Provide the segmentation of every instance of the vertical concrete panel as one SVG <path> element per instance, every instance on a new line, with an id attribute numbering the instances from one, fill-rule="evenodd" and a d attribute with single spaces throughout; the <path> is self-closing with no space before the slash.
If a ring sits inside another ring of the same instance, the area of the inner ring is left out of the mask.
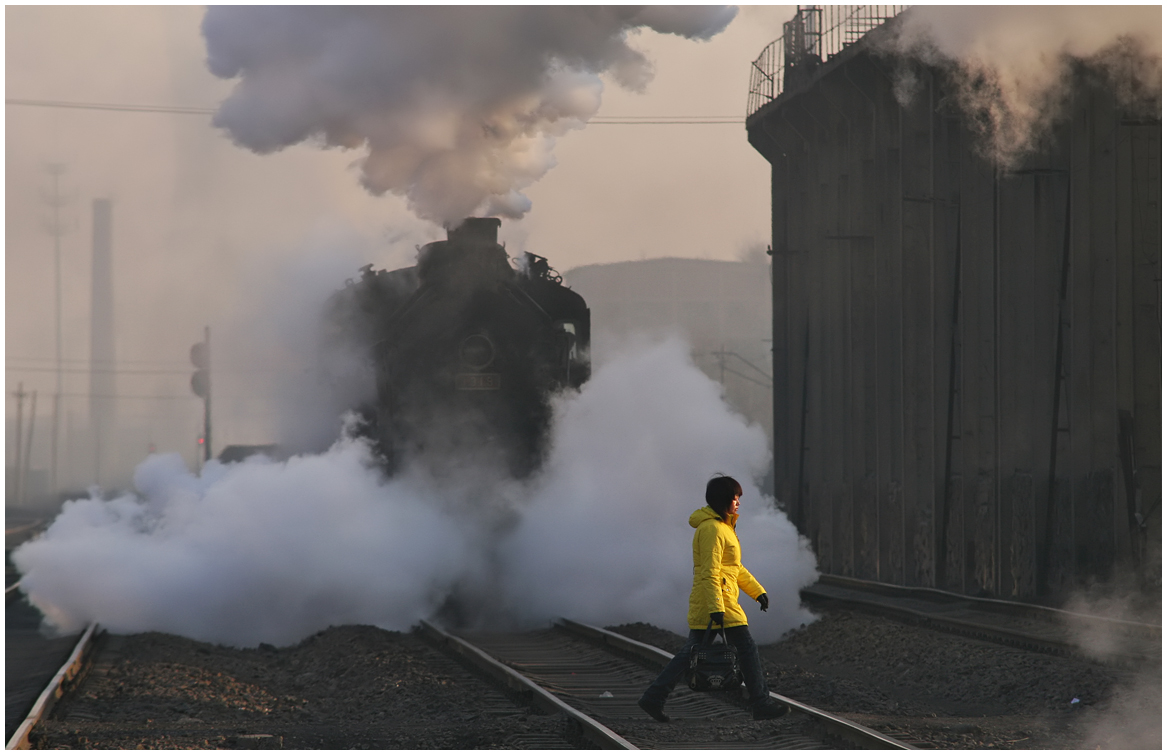
<path id="1" fill-rule="evenodd" d="M 841 335 L 845 337 L 843 356 L 845 415 L 840 418 L 848 445 L 847 468 L 850 488 L 846 499 L 849 503 L 854 575 L 869 579 L 878 578 L 878 535 L 875 425 L 874 374 L 876 358 L 874 323 L 874 278 L 872 254 L 871 213 L 868 197 L 873 176 L 869 175 L 870 111 L 867 103 L 861 103 L 840 71 L 824 76 L 818 88 L 826 107 L 824 115 L 838 125 L 835 224 L 830 238 L 840 256 L 840 282 L 845 319 L 841 324 Z"/>
<path id="2" fill-rule="evenodd" d="M 1134 387 L 1134 320 L 1132 279 L 1133 263 L 1133 215 L 1135 202 L 1132 177 L 1132 127 L 1121 123 L 1116 135 L 1115 200 L 1116 223 L 1115 292 L 1116 408 L 1120 415 L 1131 417 L 1131 424 L 1124 426 L 1120 419 L 1119 442 L 1119 464 L 1116 482 L 1115 529 L 1116 559 L 1123 567 L 1138 570 L 1136 500 L 1137 490 L 1133 448 Z"/>
<path id="3" fill-rule="evenodd" d="M 1069 302 L 1069 343 L 1066 385 L 1068 402 L 1070 451 L 1064 467 L 1069 474 L 1070 486 L 1072 565 L 1071 578 L 1087 569 L 1091 559 L 1093 536 L 1088 530 L 1093 517 L 1090 507 L 1094 504 L 1096 482 L 1093 477 L 1091 465 L 1093 448 L 1091 422 L 1093 413 L 1091 406 L 1091 324 L 1092 260 L 1091 205 L 1094 195 L 1092 185 L 1094 164 L 1090 154 L 1094 138 L 1094 121 L 1091 115 L 1091 96 L 1086 92 L 1075 98 L 1073 117 L 1075 125 L 1072 146 L 1071 272 Z"/>
<path id="4" fill-rule="evenodd" d="M 836 574 L 837 567 L 835 554 L 837 541 L 833 506 L 834 502 L 826 487 L 830 476 L 827 466 L 828 441 L 826 427 L 826 410 L 831 398 L 828 394 L 830 377 L 828 345 L 826 333 L 828 329 L 829 287 L 826 279 L 825 256 L 820 249 L 811 249 L 807 255 L 807 288 L 811 295 L 809 306 L 809 350 L 806 469 L 809 489 L 808 497 L 812 502 L 819 525 L 819 561 L 824 569 Z"/>
<path id="5" fill-rule="evenodd" d="M 840 246 L 838 229 L 845 225 L 846 166 L 845 125 L 837 112 L 819 90 L 812 95 L 801 96 L 794 102 L 805 117 L 813 146 L 815 204 L 808 209 L 814 225 L 809 241 L 819 276 L 821 296 L 817 303 L 821 324 L 817 341 L 821 353 L 822 387 L 815 426 L 817 443 L 813 444 L 811 454 L 817 466 L 824 506 L 830 509 L 831 526 L 829 531 L 832 542 L 829 564 L 832 573 L 854 576 L 854 513 L 851 497 L 850 450 L 853 441 L 849 426 L 850 403 L 848 370 L 849 358 L 849 314 L 847 256 Z"/>
<path id="6" fill-rule="evenodd" d="M 932 385 L 931 369 L 932 347 L 932 173 L 930 79 L 925 71 L 923 90 L 903 109 L 900 135 L 902 192 L 901 196 L 903 309 L 904 482 L 904 541 L 909 542 L 930 511 L 931 493 L 931 457 L 933 442 L 931 435 Z M 906 576 L 915 576 L 914 552 L 907 548 Z"/>
<path id="7" fill-rule="evenodd" d="M 790 458 L 795 455 L 790 436 L 789 397 L 790 393 L 789 314 L 789 276 L 788 253 L 785 246 L 787 200 L 784 193 L 783 170 L 786 162 L 779 156 L 774 156 L 771 169 L 771 295 L 772 307 L 771 330 L 771 369 L 774 399 L 772 403 L 773 431 L 773 468 L 775 500 L 796 526 L 800 526 L 790 485 Z"/>
<path id="8" fill-rule="evenodd" d="M 1090 230 L 1090 352 L 1090 418 L 1091 448 L 1090 467 L 1095 475 L 1091 499 L 1085 502 L 1090 516 L 1084 533 L 1089 544 L 1089 576 L 1109 578 L 1113 570 L 1116 552 L 1116 443 L 1118 436 L 1116 397 L 1117 393 L 1116 310 L 1116 160 L 1118 120 L 1113 98 L 1099 91 L 1090 97 L 1091 131 L 1091 193 L 1089 210 Z"/>
<path id="9" fill-rule="evenodd" d="M 817 536 L 817 518 L 812 516 L 813 506 L 809 493 L 806 459 L 808 445 L 807 430 L 809 388 L 811 371 L 808 336 L 810 319 L 810 292 L 807 288 L 809 252 L 805 240 L 808 155 L 800 135 L 791 134 L 798 141 L 793 147 L 798 157 L 788 193 L 788 229 L 786 259 L 791 272 L 791 281 L 788 287 L 790 324 L 787 333 L 791 363 L 790 378 L 795 387 L 786 399 L 791 419 L 789 431 L 795 455 L 789 460 L 792 486 L 798 510 L 799 523 L 805 533 L 814 543 Z"/>
<path id="10" fill-rule="evenodd" d="M 886 449 L 886 460 L 881 465 L 887 480 L 883 497 L 888 503 L 887 515 L 883 517 L 881 531 L 893 569 L 903 574 L 906 549 L 904 533 L 906 485 L 905 454 L 904 331 L 905 303 L 903 275 L 903 197 L 901 154 L 903 110 L 893 97 L 886 95 L 879 100 L 882 111 L 881 120 L 889 124 L 886 141 L 876 146 L 884 177 L 879 204 L 877 232 L 882 252 L 877 264 L 877 294 L 881 305 L 877 320 L 882 348 L 879 369 L 879 401 L 885 412 L 881 413 L 881 448 Z"/>
<path id="11" fill-rule="evenodd" d="M 877 324 L 876 251 L 874 218 L 876 181 L 871 135 L 871 111 L 866 101 L 851 96 L 856 135 L 852 142 L 853 160 L 859 172 L 852 212 L 857 221 L 852 228 L 853 344 L 854 372 L 861 376 L 853 380 L 860 407 L 858 417 L 862 456 L 858 463 L 862 473 L 863 484 L 859 494 L 864 512 L 864 555 L 861 567 L 871 580 L 902 579 L 895 564 L 881 564 L 881 529 L 878 426 L 878 391 L 879 335 Z"/>
<path id="12" fill-rule="evenodd" d="M 1035 362 L 1045 365 L 1037 378 L 1036 399 L 1046 430 L 1038 435 L 1040 445 L 1040 476 L 1037 492 L 1035 568 L 1038 576 L 1037 590 L 1058 592 L 1070 578 L 1072 557 L 1071 539 L 1072 521 L 1069 469 L 1070 449 L 1069 367 L 1071 358 L 1069 267 L 1072 263 L 1073 212 L 1075 123 L 1072 119 L 1057 128 L 1047 147 L 1049 171 L 1035 174 L 1035 243 L 1039 251 L 1035 319 L 1036 325 Z"/>
<path id="13" fill-rule="evenodd" d="M 876 355 L 874 260 L 873 244 L 870 239 L 856 239 L 851 242 L 851 351 L 852 355 L 851 390 L 853 398 L 852 431 L 857 439 L 852 452 L 854 498 L 858 516 L 856 521 L 857 575 L 866 579 L 878 579 L 881 575 L 878 562 L 879 550 L 877 507 L 878 488 L 876 465 L 877 440 L 875 387 Z"/>
<path id="14" fill-rule="evenodd" d="M 1033 552 L 1032 507 L 1022 510 L 1014 508 L 1031 499 L 1033 474 L 1037 460 L 1034 452 L 1035 430 L 1044 425 L 1034 406 L 1036 384 L 1048 374 L 1034 359 L 1036 334 L 1034 306 L 1035 284 L 1035 264 L 1034 187 L 1037 179 L 1031 165 L 1023 172 L 1003 175 L 999 183 L 1000 208 L 999 259 L 999 393 L 1000 439 L 999 454 L 1000 508 L 998 520 L 998 562 L 1005 567 L 998 572 L 997 594 L 1019 598 L 1020 588 L 1015 576 L 1021 572 L 1020 562 Z"/>
<path id="15" fill-rule="evenodd" d="M 791 377 L 797 387 L 786 400 L 797 423 L 791 422 L 792 446 L 797 449 L 797 456 L 791 460 L 793 477 L 792 481 L 804 534 L 814 543 L 820 556 L 820 564 L 826 564 L 821 555 L 821 512 L 811 484 L 813 469 L 809 455 L 814 417 L 809 404 L 817 395 L 817 371 L 814 366 L 817 355 L 810 348 L 810 333 L 817 316 L 814 303 L 812 256 L 808 244 L 809 205 L 808 200 L 811 180 L 810 145 L 801 131 L 786 117 L 777 121 L 789 136 L 787 142 L 792 167 L 787 194 L 788 200 L 786 254 L 791 273 L 788 339 L 793 367 Z"/>
<path id="16" fill-rule="evenodd" d="M 933 256 L 934 338 L 935 349 L 933 374 L 935 467 L 932 481 L 933 497 L 932 525 L 928 530 L 918 528 L 913 545 L 916 556 L 917 583 L 928 586 L 938 586 L 939 575 L 945 570 L 942 562 L 951 512 L 947 482 L 953 471 L 953 457 L 959 448 L 959 428 L 955 424 L 959 402 L 959 382 L 955 379 L 960 360 L 954 358 L 959 344 L 955 304 L 958 299 L 960 169 L 959 121 L 937 111 L 933 116 L 933 234 L 935 252 Z"/>
<path id="17" fill-rule="evenodd" d="M 910 538 L 921 525 L 930 526 L 931 519 L 933 442 L 931 422 L 932 408 L 932 330 L 931 203 L 913 198 L 905 198 L 903 213 L 904 358 L 905 472 L 904 502 L 905 514 L 905 539 Z M 913 165 L 905 153 L 905 189 L 911 184 L 908 175 L 924 173 L 928 166 Z M 907 575 L 915 576 L 914 554 L 909 550 Z"/>
<path id="18" fill-rule="evenodd" d="M 1136 534 L 1136 552 L 1139 556 L 1142 576 L 1151 587 L 1162 584 L 1161 561 L 1161 514 L 1148 519 L 1152 511 L 1161 511 L 1161 398 L 1161 246 L 1162 242 L 1161 125 L 1156 123 L 1131 125 L 1131 278 L 1133 361 L 1133 462 L 1137 473 L 1136 509 L 1140 517 Z"/>
<path id="19" fill-rule="evenodd" d="M 870 242 L 870 266 L 862 269 L 862 279 L 871 285 L 870 318 L 867 327 L 871 337 L 863 358 L 867 374 L 864 399 L 866 421 L 874 422 L 874 437 L 864 442 L 873 443 L 873 450 L 865 459 L 865 464 L 873 465 L 877 529 L 877 567 L 880 580 L 903 584 L 905 544 L 904 540 L 902 447 L 903 431 L 901 358 L 902 340 L 902 288 L 901 265 L 899 134 L 901 110 L 892 93 L 890 79 L 870 57 L 860 56 L 841 71 L 862 114 L 862 127 L 856 129 L 864 138 L 858 159 L 862 161 L 859 216 L 864 218 L 862 236 L 870 235 L 872 240 L 857 239 L 864 251 Z M 857 324 L 863 316 L 855 315 Z"/>
<path id="20" fill-rule="evenodd" d="M 1033 196 L 1032 200 L 1034 276 L 1033 300 L 1034 332 L 1033 350 L 1030 356 L 1033 367 L 1031 400 L 1036 419 L 1029 431 L 1034 471 L 1033 552 L 1031 556 L 1035 573 L 1046 567 L 1037 561 L 1046 550 L 1045 540 L 1050 530 L 1046 519 L 1051 506 L 1050 494 L 1057 495 L 1056 485 L 1051 491 L 1051 446 L 1060 434 L 1055 429 L 1055 392 L 1060 391 L 1056 365 L 1058 337 L 1061 319 L 1059 307 L 1065 235 L 1068 231 L 1066 196 L 1069 189 L 1068 154 L 1062 146 L 1047 153 L 1046 166 L 1033 174 Z M 1063 129 L 1052 137 L 1050 144 L 1063 146 L 1069 142 L 1068 132 Z"/>
<path id="21" fill-rule="evenodd" d="M 1010 497 L 1011 522 L 1009 529 L 1009 541 L 1011 546 L 1003 557 L 1009 559 L 1003 563 L 1009 571 L 1004 595 L 1023 600 L 1030 600 L 1036 597 L 1036 581 L 1035 544 L 1036 540 L 1034 511 L 1036 503 L 1033 474 L 1017 471 L 1009 476 L 1005 494 Z"/>
<path id="22" fill-rule="evenodd" d="M 991 590 L 995 547 L 991 541 L 993 476 L 996 462 L 996 346 L 995 342 L 996 312 L 996 263 L 995 244 L 996 206 L 994 171 L 969 149 L 961 166 L 962 182 L 961 200 L 962 234 L 961 274 L 963 287 L 961 302 L 962 424 L 963 432 L 961 474 L 964 487 L 962 494 L 964 505 L 962 528 L 960 590 L 971 593 Z M 972 145 L 974 136 L 969 134 L 964 143 Z"/>

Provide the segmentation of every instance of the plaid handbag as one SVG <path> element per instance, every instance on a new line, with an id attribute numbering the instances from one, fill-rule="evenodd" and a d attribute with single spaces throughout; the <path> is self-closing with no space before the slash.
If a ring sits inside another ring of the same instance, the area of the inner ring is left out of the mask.
<path id="1" fill-rule="evenodd" d="M 736 689 L 743 682 L 736 649 L 726 638 L 724 625 L 720 628 L 721 643 L 714 642 L 719 633 L 712 631 L 712 618 L 702 643 L 693 647 L 690 656 L 690 664 L 687 676 L 688 685 L 691 689 L 699 691 L 719 691 Z"/>

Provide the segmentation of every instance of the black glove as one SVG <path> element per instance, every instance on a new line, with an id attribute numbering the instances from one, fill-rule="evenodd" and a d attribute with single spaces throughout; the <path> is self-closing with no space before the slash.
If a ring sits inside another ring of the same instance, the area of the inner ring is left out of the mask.
<path id="1" fill-rule="evenodd" d="M 724 612 L 719 611 L 717 612 L 711 612 L 710 615 L 713 625 L 719 625 L 724 626 Z"/>
<path id="2" fill-rule="evenodd" d="M 757 601 L 760 605 L 762 612 L 768 611 L 769 601 L 767 594 L 763 592 L 757 599 Z"/>

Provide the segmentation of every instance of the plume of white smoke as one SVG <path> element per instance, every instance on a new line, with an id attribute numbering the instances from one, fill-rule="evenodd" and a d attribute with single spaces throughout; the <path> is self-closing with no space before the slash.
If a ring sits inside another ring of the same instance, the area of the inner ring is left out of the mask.
<path id="1" fill-rule="evenodd" d="M 957 86 L 956 97 L 961 108 L 985 138 L 984 152 L 997 163 L 1007 168 L 1035 146 L 1062 113 L 1072 88 L 1074 67 L 1084 65 L 1104 76 L 1124 107 L 1158 119 L 1161 106 L 1161 7 L 1157 5 L 1133 6 L 944 6 L 916 6 L 905 12 L 879 46 L 950 70 Z M 902 70 L 896 89 L 902 104 L 912 96 L 915 86 L 910 70 Z"/>
<path id="2" fill-rule="evenodd" d="M 1162 668 L 1148 663 L 1138 674 L 1118 684 L 1111 690 L 1106 701 L 1082 716 L 1081 726 L 1085 731 L 1081 749 L 1090 750 L 1103 749 L 1144 750 L 1161 751 L 1163 739 Z"/>
<path id="3" fill-rule="evenodd" d="M 767 615 L 748 607 L 755 633 L 763 642 L 813 618 L 799 606 L 797 590 L 815 579 L 814 556 L 792 527 L 749 482 L 766 459 L 765 437 L 726 407 L 714 383 L 691 363 L 685 344 L 672 340 L 626 353 L 600 368 L 579 394 L 560 399 L 552 452 L 542 475 L 526 485 L 471 469 L 447 466 L 440 480 L 420 464 L 389 480 L 378 471 L 364 442 L 343 438 L 324 454 L 295 457 L 283 464 L 256 457 L 239 464 L 209 463 L 198 477 L 186 470 L 177 456 L 150 456 L 135 473 L 136 492 L 105 501 L 98 493 L 69 503 L 40 539 L 22 545 L 11 557 L 23 575 L 22 588 L 56 628 L 72 631 L 94 620 L 115 632 L 162 631 L 229 645 L 289 644 L 330 625 L 365 623 L 400 631 L 437 612 L 450 595 L 473 592 L 485 618 L 511 617 L 533 625 L 563 614 L 592 623 L 645 620 L 683 632 L 691 574 L 689 512 L 701 506 L 705 480 L 717 470 L 739 477 L 746 490 L 739 527 L 746 564 L 768 589 L 772 607 Z"/>
<path id="4" fill-rule="evenodd" d="M 1119 575 L 1104 583 L 1092 583 L 1081 587 L 1066 601 L 1061 619 L 1070 640 L 1087 656 L 1104 663 L 1111 663 L 1124 657 L 1152 656 L 1161 651 L 1160 631 L 1162 614 L 1160 596 L 1150 594 L 1131 576 Z M 1122 672 L 1113 688 L 1107 690 L 1104 698 L 1080 713 L 1080 725 L 1084 731 L 1083 749 L 1162 749 L 1162 668 L 1158 663 L 1134 664 Z"/>
<path id="5" fill-rule="evenodd" d="M 239 288 L 247 294 L 236 301 L 234 309 L 222 312 L 225 320 L 216 337 L 217 360 L 224 365 L 247 365 L 251 370 L 235 378 L 235 392 L 252 400 L 261 393 L 274 421 L 262 441 L 278 443 L 286 452 L 324 452 L 340 436 L 342 412 L 371 399 L 375 392 L 371 365 L 364 351 L 329 332 L 324 315 L 328 300 L 368 262 L 383 263 L 387 253 L 401 266 L 412 264 L 413 249 L 408 243 L 394 244 L 388 252 L 384 246 L 338 225 L 320 223 L 298 244 L 280 250 L 280 264 L 272 265 L 266 257 L 254 262 L 240 261 Z M 230 412 L 231 408 L 222 403 L 218 410 Z"/>
<path id="6" fill-rule="evenodd" d="M 602 85 L 598 75 L 607 72 L 623 87 L 641 90 L 652 76 L 650 63 L 626 42 L 628 32 L 642 28 L 704 41 L 725 28 L 737 12 L 733 7 L 465 6 L 318 7 L 212 6 L 203 22 L 210 71 L 219 77 L 239 80 L 233 92 L 222 104 L 213 121 L 242 146 L 263 154 L 305 141 L 365 151 L 360 161 L 361 181 L 370 192 L 402 195 L 418 216 L 447 225 L 474 214 L 522 217 L 531 204 L 521 191 L 552 168 L 554 138 L 583 125 L 599 108 Z"/>
<path id="7" fill-rule="evenodd" d="M 799 604 L 798 589 L 816 580 L 814 557 L 793 526 L 752 483 L 769 459 L 762 429 L 747 425 L 722 403 L 718 385 L 695 368 L 676 369 L 688 363 L 687 346 L 675 337 L 654 348 L 632 342 L 613 368 L 600 370 L 578 398 L 559 404 L 558 425 L 547 473 L 540 478 L 510 545 L 502 549 L 504 579 L 509 601 L 527 619 L 535 621 L 561 616 L 586 616 L 595 623 L 610 624 L 645 621 L 685 634 L 687 603 L 692 577 L 690 513 L 704 505 L 704 485 L 714 471 L 729 474 L 742 482 L 744 493 L 738 528 L 746 567 L 766 586 L 774 605 L 769 615 L 753 619 L 755 637 L 766 642 L 812 618 Z M 743 594 L 742 605 L 754 603 Z M 583 582 L 573 575 L 589 575 Z"/>

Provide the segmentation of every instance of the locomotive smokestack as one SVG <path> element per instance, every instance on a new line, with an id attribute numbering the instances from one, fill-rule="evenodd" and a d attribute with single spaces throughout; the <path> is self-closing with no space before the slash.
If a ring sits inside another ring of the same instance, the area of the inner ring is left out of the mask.
<path id="1" fill-rule="evenodd" d="M 484 218 L 470 217 L 464 219 L 460 224 L 447 230 L 448 240 L 453 242 L 466 241 L 488 242 L 497 245 L 498 231 L 501 225 L 501 220 L 497 218 Z"/>

